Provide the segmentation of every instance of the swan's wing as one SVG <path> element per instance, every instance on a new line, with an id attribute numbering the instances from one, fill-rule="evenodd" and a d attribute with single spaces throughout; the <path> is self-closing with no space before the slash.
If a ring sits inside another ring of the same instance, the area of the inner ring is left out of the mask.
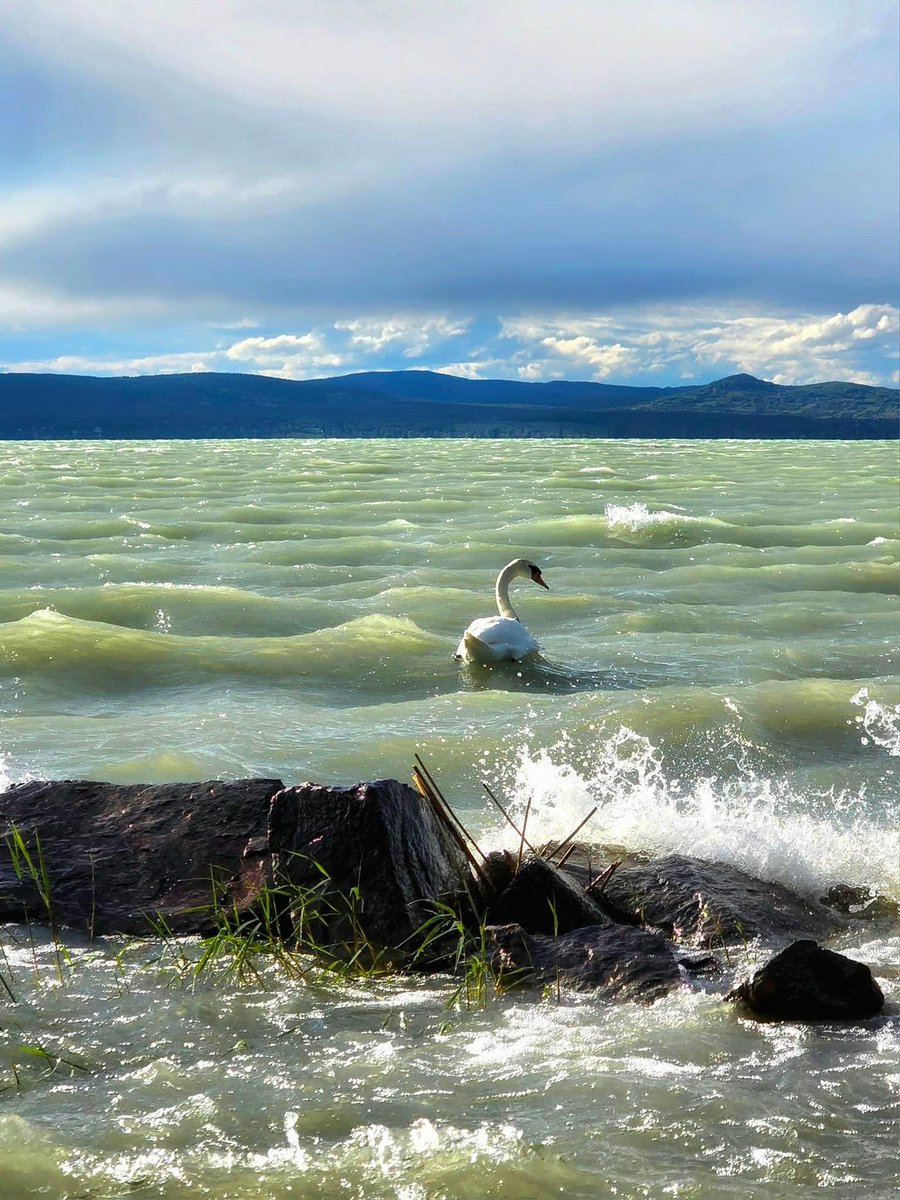
<path id="1" fill-rule="evenodd" d="M 479 661 L 519 660 L 539 649 L 537 642 L 521 623 L 513 619 L 496 617 L 475 620 L 466 630 L 457 652 L 458 656 Z"/>

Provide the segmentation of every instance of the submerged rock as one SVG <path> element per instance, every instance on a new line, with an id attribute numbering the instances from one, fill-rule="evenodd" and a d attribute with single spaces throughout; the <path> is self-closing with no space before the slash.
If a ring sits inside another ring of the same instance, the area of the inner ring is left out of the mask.
<path id="1" fill-rule="evenodd" d="M 678 941 L 708 947 L 749 941 L 759 937 L 779 939 L 802 936 L 825 937 L 844 927 L 844 922 L 834 911 L 815 901 L 805 900 L 778 883 L 763 881 L 735 867 L 680 855 L 670 855 L 656 861 L 622 867 L 612 876 L 604 890 L 604 901 L 625 918 L 663 931 Z"/>
<path id="2" fill-rule="evenodd" d="M 467 861 L 423 796 L 396 780 L 383 780 L 340 789 L 308 783 L 280 791 L 273 799 L 269 830 L 276 884 L 283 889 L 292 915 L 295 935 L 300 941 L 341 958 L 362 961 L 401 962 L 422 949 L 429 936 L 421 929 L 436 913 L 436 904 L 449 900 L 458 906 L 470 883 Z"/>
<path id="3" fill-rule="evenodd" d="M 803 939 L 793 943 L 774 957 L 750 979 L 731 992 L 727 998 L 741 1002 L 759 1017 L 782 1020 L 858 1020 L 871 1018 L 880 1012 L 884 1003 L 884 997 L 868 966 L 845 956 L 821 947 L 813 940 Z"/>
<path id="4" fill-rule="evenodd" d="M 491 966 L 508 983 L 559 984 L 593 992 L 605 999 L 627 999 L 650 1002 L 666 994 L 681 982 L 681 974 L 671 946 L 661 937 L 645 930 L 625 925 L 596 925 L 575 929 L 558 937 L 527 933 L 518 923 L 487 928 Z"/>
<path id="5" fill-rule="evenodd" d="M 522 863 L 511 881 L 494 901 L 488 906 L 487 921 L 493 925 L 517 924 L 530 934 L 563 934 L 584 926 L 606 924 L 606 918 L 602 910 L 587 896 L 582 888 L 560 869 L 539 856 L 529 855 Z"/>
<path id="6" fill-rule="evenodd" d="M 900 922 L 900 903 L 891 897 L 877 893 L 867 887 L 844 884 L 835 884 L 820 899 L 821 903 L 842 913 L 853 919 L 883 922 Z"/>
<path id="7" fill-rule="evenodd" d="M 156 785 L 127 785 L 90 781 L 30 781 L 0 793 L 0 920 L 47 922 L 73 927 L 92 935 L 119 933 L 150 935 L 157 914 L 174 933 L 204 933 L 214 928 L 213 898 L 241 913 L 249 909 L 271 872 L 265 829 L 271 797 L 284 785 L 274 778 Z M 41 887 L 19 858 L 20 878 L 15 865 L 15 834 L 22 838 L 38 874 L 42 861 L 47 877 L 47 889 Z M 50 914 L 42 892 L 49 890 Z"/>

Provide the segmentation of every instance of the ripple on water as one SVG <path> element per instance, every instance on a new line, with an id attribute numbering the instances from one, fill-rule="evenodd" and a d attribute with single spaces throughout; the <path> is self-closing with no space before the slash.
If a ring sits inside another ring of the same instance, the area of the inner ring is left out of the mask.
<path id="1" fill-rule="evenodd" d="M 815 895 L 829 882 L 863 882 L 896 894 L 898 683 L 890 655 L 896 618 L 896 447 L 875 443 L 481 442 L 292 442 L 2 444 L 0 453 L 0 783 L 35 776 L 155 780 L 250 775 L 345 782 L 376 776 L 406 777 L 419 750 L 484 846 L 507 836 L 480 783 L 494 784 L 537 836 L 567 834 L 596 805 L 587 832 L 629 848 L 709 854 Z M 585 996 L 507 997 L 481 1011 L 448 1010 L 452 980 L 289 984 L 263 965 L 263 987 L 209 979 L 186 988 L 157 947 L 71 941 L 59 987 L 51 944 L 4 926 L 0 971 L 13 987 L 0 1037 L 0 1078 L 21 1069 L 25 1087 L 2 1094 L 3 1186 L 16 1195 L 278 1196 L 432 1198 L 490 1194 L 512 1198 L 703 1195 L 891 1194 L 890 1086 L 900 1075 L 897 1023 L 890 1017 L 852 1028 L 761 1025 L 743 1019 L 712 990 L 683 990 L 650 1008 L 598 1005 Z M 512 601 L 545 650 L 543 660 L 479 674 L 452 661 L 461 629 L 491 608 L 496 570 L 520 553 L 540 562 L 552 591 L 517 588 Z M 873 932 L 851 935 L 840 947 L 871 964 L 896 1008 L 900 938 Z M 39 1044 L 59 1060 L 53 1072 L 21 1046 Z"/>

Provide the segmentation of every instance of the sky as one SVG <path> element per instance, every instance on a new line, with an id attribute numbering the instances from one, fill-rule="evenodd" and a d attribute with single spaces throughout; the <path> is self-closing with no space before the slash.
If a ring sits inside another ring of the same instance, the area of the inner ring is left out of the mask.
<path id="1" fill-rule="evenodd" d="M 476 378 L 577 379 L 664 386 L 710 380 L 741 371 L 786 384 L 832 379 L 896 385 L 900 380 L 900 18 L 893 0 L 111 0 L 0 0 L 0 370 L 108 375 L 215 370 L 310 378 L 367 370 L 429 368 Z"/>

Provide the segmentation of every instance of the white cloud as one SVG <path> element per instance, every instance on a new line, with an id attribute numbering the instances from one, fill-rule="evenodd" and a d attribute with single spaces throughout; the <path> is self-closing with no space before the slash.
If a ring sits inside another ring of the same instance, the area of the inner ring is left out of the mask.
<path id="1" fill-rule="evenodd" d="M 640 356 L 637 348 L 624 346 L 618 341 L 608 344 L 601 344 L 595 339 L 581 334 L 571 338 L 563 338 L 555 336 L 544 337 L 540 344 L 552 354 L 589 367 L 595 379 L 602 380 L 614 374 L 627 375 L 633 372 L 640 364 Z"/>
<path id="2" fill-rule="evenodd" d="M 401 348 L 405 358 L 419 358 L 437 343 L 462 335 L 467 332 L 471 322 L 452 320 L 443 316 L 436 317 L 366 318 L 335 322 L 335 329 L 350 333 L 350 345 L 365 352 L 379 354 L 391 347 Z"/>
<path id="3" fill-rule="evenodd" d="M 269 337 L 256 336 L 241 340 L 224 351 L 224 357 L 231 362 L 242 363 L 246 370 L 275 377 L 290 379 L 306 378 L 338 370 L 346 365 L 345 356 L 328 347 L 325 332 L 318 330 L 313 330 L 302 335 L 285 334 Z"/>
<path id="4" fill-rule="evenodd" d="M 273 359 L 281 359 L 287 354 L 300 354 L 313 356 L 325 350 L 322 336 L 319 332 L 314 331 L 302 335 L 284 334 L 270 337 L 256 336 L 246 338 L 234 344 L 225 351 L 226 358 L 242 362 L 260 362 Z"/>
<path id="5" fill-rule="evenodd" d="M 845 380 L 884 385 L 896 382 L 896 361 L 900 354 L 900 310 L 886 304 L 863 304 L 845 313 L 784 315 L 745 311 L 725 315 L 711 308 L 630 309 L 614 313 L 534 315 L 500 319 L 495 337 L 486 336 L 482 321 L 476 345 L 467 347 L 467 357 L 447 362 L 447 344 L 471 331 L 474 321 L 437 314 L 414 317 L 362 316 L 293 332 L 254 335 L 191 351 L 143 356 L 62 355 L 42 360 L 5 361 L 4 369 L 109 375 L 238 370 L 294 380 L 365 370 L 400 369 L 410 363 L 469 378 L 515 378 L 533 381 L 573 378 L 622 383 L 654 383 L 706 380 L 741 371 L 782 383 Z"/>
<path id="6" fill-rule="evenodd" d="M 436 372 L 474 380 L 483 379 L 491 377 L 490 369 L 492 364 L 478 361 L 462 361 L 433 368 Z"/>
<path id="7" fill-rule="evenodd" d="M 900 310 L 888 304 L 863 304 L 844 314 L 791 316 L 748 313 L 728 317 L 715 310 L 694 308 L 631 310 L 617 316 L 565 314 L 545 317 L 502 318 L 501 337 L 519 343 L 526 362 L 516 368 L 520 378 L 552 378 L 568 372 L 589 373 L 592 379 L 602 380 L 614 377 L 620 381 L 666 369 L 687 378 L 744 372 L 783 383 L 841 380 L 887 384 L 892 374 L 886 365 L 878 371 L 874 354 L 886 360 L 897 355 L 900 332 Z"/>
<path id="8" fill-rule="evenodd" d="M 125 304 L 116 296 L 69 295 L 59 290 L 19 284 L 0 282 L 0 331 L 18 332 L 50 326 L 58 327 L 104 325 L 114 324 L 122 315 L 124 307 L 130 319 L 156 319 L 165 312 L 170 316 L 177 316 L 180 308 L 151 297 L 130 297 Z"/>
<path id="9" fill-rule="evenodd" d="M 62 355 L 48 359 L 2 363 L 2 369 L 14 372 L 125 376 L 156 374 L 196 373 L 215 369 L 210 363 L 208 356 L 193 351 L 131 358 L 94 357 L 85 355 Z"/>
<path id="10" fill-rule="evenodd" d="M 884 21 L 885 5 L 857 6 L 851 23 L 841 2 L 820 0 L 758 0 L 754 5 L 712 4 L 697 0 L 554 0 L 496 0 L 424 5 L 417 0 L 372 0 L 365 4 L 291 0 L 134 0 L 126 6 L 99 0 L 6 0 L 3 17 L 11 33 L 99 75 L 123 81 L 143 69 L 169 78 L 187 77 L 210 90 L 271 111 L 317 112 L 371 129 L 389 124 L 407 141 L 411 132 L 431 139 L 476 123 L 485 135 L 531 139 L 536 135 L 628 139 L 650 124 L 658 130 L 681 127 L 686 120 L 709 127 L 762 115 L 776 121 L 789 109 L 820 102 L 827 80 L 854 46 L 865 44 Z"/>
<path id="11" fill-rule="evenodd" d="M 9 129 L 13 159 L 0 190 L 0 263 L 12 277 L 69 293 L 69 315 L 103 295 L 114 319 L 167 290 L 174 324 L 188 301 L 204 326 L 254 312 L 262 331 L 347 318 L 344 359 L 394 352 L 418 362 L 465 329 L 395 318 L 383 325 L 358 313 L 469 305 L 483 316 L 514 300 L 535 312 L 564 294 L 581 310 L 641 296 L 768 295 L 774 304 L 846 303 L 846 295 L 891 295 L 886 285 L 859 291 L 858 280 L 885 281 L 891 270 L 884 231 L 896 227 L 894 150 L 880 114 L 895 95 L 896 3 L 868 0 L 848 13 L 846 0 L 758 0 L 753 5 L 696 0 L 456 0 L 448 5 L 416 0 L 65 0 L 4 0 L 0 40 L 13 51 L 34 97 Z M 565 340 L 594 337 L 578 354 L 548 347 L 510 369 L 534 373 L 570 361 L 604 378 L 645 364 L 628 356 L 638 343 L 601 335 L 597 326 L 544 333 Z M 305 370 L 311 350 L 303 347 L 266 370 Z M 12 72 L 4 99 L 12 111 L 20 78 Z M 473 360 L 469 348 L 455 347 L 440 359 Z M 857 342 L 878 340 L 867 327 L 848 334 Z"/>

